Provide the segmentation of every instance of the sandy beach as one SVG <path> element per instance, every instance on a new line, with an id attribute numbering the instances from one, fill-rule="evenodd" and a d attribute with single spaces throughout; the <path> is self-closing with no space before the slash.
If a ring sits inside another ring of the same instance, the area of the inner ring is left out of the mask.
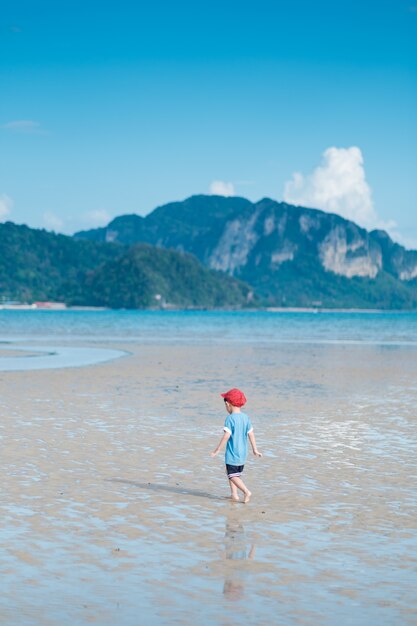
<path id="1" fill-rule="evenodd" d="M 287 344 L 274 345 L 134 343 L 93 344 L 129 353 L 121 358 L 91 366 L 39 371 L 0 372 L 2 498 L 1 503 L 1 576 L 0 623 L 14 626 L 137 625 L 278 625 L 329 626 L 365 625 L 392 626 L 416 624 L 416 460 L 417 352 L 415 346 Z M 221 436 L 225 412 L 219 393 L 235 385 L 244 388 L 262 459 L 249 458 L 243 475 L 254 496 L 248 505 L 231 503 L 221 455 L 213 460 L 209 454 Z"/>

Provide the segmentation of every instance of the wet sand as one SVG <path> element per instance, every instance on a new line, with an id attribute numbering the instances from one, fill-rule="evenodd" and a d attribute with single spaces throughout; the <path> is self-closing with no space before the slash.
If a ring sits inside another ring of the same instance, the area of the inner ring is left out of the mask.
<path id="1" fill-rule="evenodd" d="M 0 372 L 2 502 L 1 507 L 1 573 L 0 624 L 36 626 L 98 624 L 103 626 L 170 625 L 280 625 L 327 626 L 416 624 L 416 459 L 417 353 L 414 347 L 303 344 L 259 345 L 146 345 L 122 343 L 100 346 L 130 352 L 129 356 L 95 366 L 28 372 Z M 213 460 L 208 456 L 220 437 L 225 413 L 219 393 L 234 385 L 244 388 L 262 459 L 249 457 L 243 477 L 254 495 L 248 505 L 231 503 L 221 455 Z"/>

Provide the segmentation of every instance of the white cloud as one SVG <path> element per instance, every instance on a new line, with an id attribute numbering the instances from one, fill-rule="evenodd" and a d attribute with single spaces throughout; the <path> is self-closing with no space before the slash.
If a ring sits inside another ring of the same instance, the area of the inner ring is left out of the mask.
<path id="1" fill-rule="evenodd" d="M 85 214 L 82 221 L 87 225 L 91 227 L 97 227 L 106 226 L 112 219 L 112 217 L 108 211 L 104 209 L 99 209 L 95 210 L 91 210 Z"/>
<path id="2" fill-rule="evenodd" d="M 45 132 L 41 129 L 41 125 L 39 122 L 31 120 L 16 120 L 5 123 L 0 128 L 7 130 L 15 132 L 30 134 L 42 134 Z"/>
<path id="3" fill-rule="evenodd" d="M 228 197 L 235 195 L 235 191 L 233 183 L 222 181 L 216 180 L 211 183 L 210 188 L 210 194 L 214 195 L 218 195 Z"/>
<path id="4" fill-rule="evenodd" d="M 414 237 L 404 236 L 399 230 L 398 224 L 393 220 L 384 221 L 379 218 L 373 204 L 371 188 L 366 181 L 362 152 L 359 147 L 342 148 L 330 147 L 323 153 L 321 164 L 314 169 L 312 173 L 306 176 L 298 172 L 294 173 L 292 179 L 285 184 L 283 199 L 289 203 L 318 209 L 338 214 L 345 218 L 353 221 L 368 230 L 378 229 L 386 231 L 393 240 L 410 249 L 417 249 L 417 242 Z"/>
<path id="5" fill-rule="evenodd" d="M 65 221 L 55 214 L 51 212 L 45 212 L 43 215 L 43 221 L 44 225 L 47 230 L 51 230 L 55 232 L 62 232 L 65 224 Z"/>
<path id="6" fill-rule="evenodd" d="M 3 195 L 0 195 L 0 221 L 4 221 L 7 217 L 10 214 L 13 203 L 11 198 L 5 194 L 1 194 Z"/>
<path id="7" fill-rule="evenodd" d="M 284 193 L 284 200 L 289 203 L 309 207 L 321 209 L 328 212 L 336 213 L 366 228 L 373 228 L 382 227 L 373 205 L 371 189 L 366 181 L 362 152 L 358 147 L 342 148 L 330 147 L 323 153 L 322 162 L 311 174 L 305 176 L 298 172 L 294 173 L 292 179 L 285 184 Z"/>
<path id="8" fill-rule="evenodd" d="M 45 212 L 43 215 L 43 222 L 46 229 L 61 233 L 70 234 L 76 231 L 105 226 L 113 219 L 112 215 L 105 209 L 90 210 L 80 216 L 67 215 L 63 217 L 51 212 Z"/>

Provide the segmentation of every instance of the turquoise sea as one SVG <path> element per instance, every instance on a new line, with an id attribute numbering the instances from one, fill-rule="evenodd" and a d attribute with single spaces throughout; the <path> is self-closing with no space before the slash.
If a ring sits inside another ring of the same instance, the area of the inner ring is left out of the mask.
<path id="1" fill-rule="evenodd" d="M 105 311 L 66 310 L 62 311 L 2 310 L 0 314 L 0 341 L 16 341 L 24 339 L 42 340 L 95 340 L 116 341 L 125 340 L 142 342 L 159 340 L 168 341 L 212 341 L 267 342 L 341 342 L 417 344 L 417 312 L 287 312 L 249 311 L 245 312 L 221 311 Z"/>
<path id="2" fill-rule="evenodd" d="M 170 343 L 218 344 L 222 342 L 259 345 L 288 343 L 381 345 L 392 346 L 417 346 L 417 313 L 381 312 L 336 312 L 278 311 L 137 311 L 87 310 L 42 311 L 30 310 L 0 310 L 0 345 L 4 355 L 0 355 L 0 371 L 50 369 L 61 367 L 85 366 L 123 356 L 126 352 L 111 349 L 111 344 L 120 342 L 135 343 L 159 342 Z M 94 346 L 104 342 L 107 348 Z M 5 348 L 10 352 L 4 354 Z"/>

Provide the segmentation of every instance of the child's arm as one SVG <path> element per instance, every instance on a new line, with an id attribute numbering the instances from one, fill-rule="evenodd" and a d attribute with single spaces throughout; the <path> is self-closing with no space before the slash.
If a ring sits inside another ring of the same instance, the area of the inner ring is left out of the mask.
<path id="1" fill-rule="evenodd" d="M 262 453 L 258 451 L 256 444 L 255 436 L 253 430 L 251 430 L 248 434 L 249 440 L 251 444 L 254 456 L 262 457 Z"/>
<path id="2" fill-rule="evenodd" d="M 225 431 L 223 436 L 220 441 L 218 445 L 213 452 L 211 452 L 210 456 L 213 457 L 215 457 L 220 451 L 223 446 L 227 442 L 231 435 L 229 432 Z"/>

